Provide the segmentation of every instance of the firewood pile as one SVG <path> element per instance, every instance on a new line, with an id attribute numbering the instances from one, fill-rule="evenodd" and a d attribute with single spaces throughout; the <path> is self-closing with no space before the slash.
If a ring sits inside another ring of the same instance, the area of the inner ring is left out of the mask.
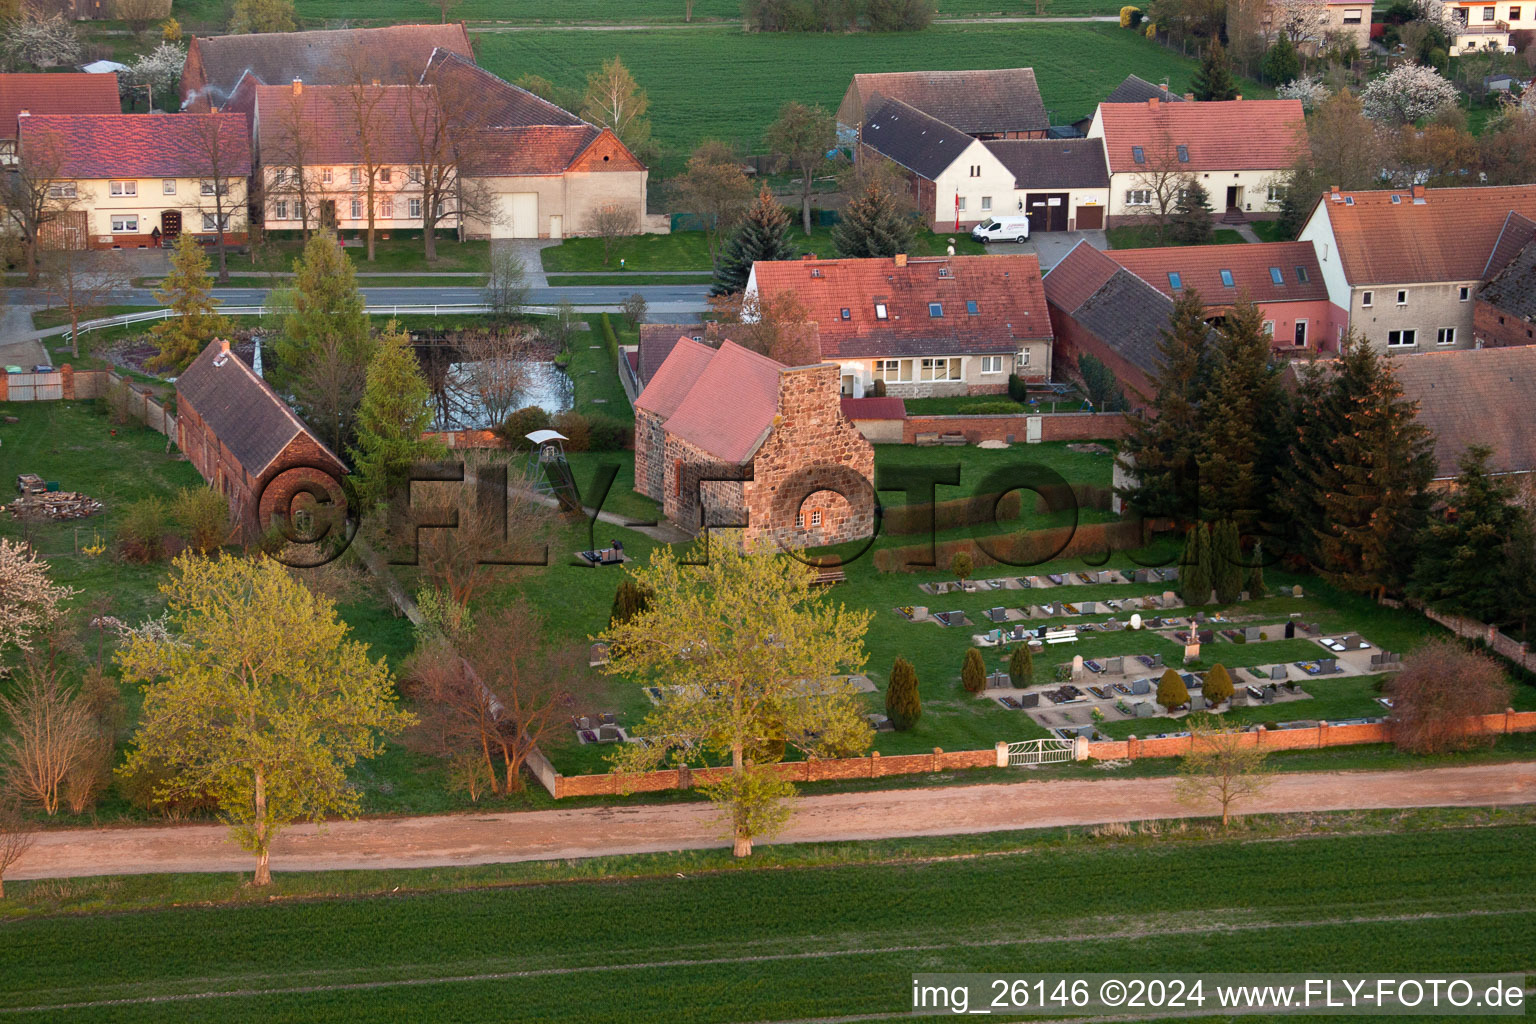
<path id="1" fill-rule="evenodd" d="M 102 511 L 103 507 L 101 503 L 82 493 L 55 491 L 51 492 L 24 494 L 7 506 L 0 506 L 0 511 L 8 511 L 14 518 L 34 521 L 43 520 L 62 521 L 84 518 Z"/>

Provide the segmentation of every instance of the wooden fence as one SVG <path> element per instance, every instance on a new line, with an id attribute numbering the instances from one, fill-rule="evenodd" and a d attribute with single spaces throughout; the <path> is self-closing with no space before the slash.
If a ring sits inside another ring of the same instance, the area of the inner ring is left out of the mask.
<path id="1" fill-rule="evenodd" d="M 100 399 L 108 397 L 113 388 L 121 385 L 128 404 L 126 412 L 136 420 L 174 441 L 176 437 L 176 419 L 149 390 L 128 380 L 115 371 L 93 370 L 76 372 L 69 363 L 47 373 L 15 374 L 0 373 L 0 402 L 63 401 Z"/>

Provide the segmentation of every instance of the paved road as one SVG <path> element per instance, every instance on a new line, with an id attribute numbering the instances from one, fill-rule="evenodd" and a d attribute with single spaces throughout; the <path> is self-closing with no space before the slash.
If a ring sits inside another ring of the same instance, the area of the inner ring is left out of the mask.
<path id="1" fill-rule="evenodd" d="M 362 820 L 291 828 L 274 843 L 273 866 L 279 871 L 422 867 L 590 857 L 722 846 L 718 821 L 710 803 L 695 803 Z M 972 833 L 1188 816 L 1192 810 L 1175 799 L 1173 778 L 1045 781 L 825 795 L 802 798 L 780 842 L 817 842 Z M 1250 812 L 1289 812 L 1433 806 L 1485 806 L 1536 803 L 1536 763 L 1507 763 L 1417 771 L 1289 774 L 1277 776 L 1264 794 L 1241 809 Z M 6 875 L 13 879 L 131 873 L 246 871 L 252 858 L 229 842 L 227 830 L 215 825 L 47 831 Z"/>

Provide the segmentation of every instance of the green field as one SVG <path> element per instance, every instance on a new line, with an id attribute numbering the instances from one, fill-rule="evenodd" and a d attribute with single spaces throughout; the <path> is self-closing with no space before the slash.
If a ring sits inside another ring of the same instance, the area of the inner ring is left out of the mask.
<path id="1" fill-rule="evenodd" d="M 888 861 L 831 867 L 696 872 L 682 868 L 592 881 L 364 898 L 33 918 L 7 922 L 0 945 L 0 1003 L 20 1020 L 121 1021 L 446 1021 L 694 1022 L 907 1019 L 912 974 L 921 971 L 1304 971 L 1525 971 L 1536 940 L 1536 894 L 1527 863 L 1536 828 L 1524 825 L 1411 832 L 1383 816 L 1377 833 L 1213 839 L 1203 830 L 1099 839 L 1057 834 L 892 842 Z M 36 885 L 43 898 L 68 882 L 15 885 L 21 900 Z"/>
<path id="2" fill-rule="evenodd" d="M 684 21 L 684 0 L 562 0 L 553 4 L 539 0 L 465 0 L 450 11 L 451 19 L 486 20 L 501 22 L 580 22 L 614 24 Z M 373 0 L 361 9 L 355 0 L 297 0 L 296 8 L 305 22 L 342 21 L 435 21 L 429 0 Z M 1034 16 L 1036 4 L 1017 0 L 939 0 L 938 17 Z M 1118 6 L 1103 0 L 1051 0 L 1044 13 L 1051 16 L 1105 15 L 1118 13 Z M 694 22 L 740 20 L 740 0 L 697 0 L 693 13 Z M 193 0 L 189 3 L 178 1 L 177 8 L 189 7 L 208 18 L 220 0 Z"/>

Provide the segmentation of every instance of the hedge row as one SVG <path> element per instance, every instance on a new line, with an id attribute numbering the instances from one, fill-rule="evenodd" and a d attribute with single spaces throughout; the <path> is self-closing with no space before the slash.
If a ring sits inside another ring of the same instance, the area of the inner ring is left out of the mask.
<path id="1" fill-rule="evenodd" d="M 1055 528 L 987 538 L 981 541 L 965 538 L 928 545 L 924 544 L 876 550 L 873 557 L 876 569 L 883 572 L 916 571 L 947 567 L 956 554 L 964 552 L 971 556 L 976 567 L 1003 564 L 1020 570 L 1041 565 L 1050 560 L 1140 548 L 1145 545 L 1140 521 L 1127 521 Z M 993 554 L 1001 555 L 1007 562 L 1001 562 Z"/>

